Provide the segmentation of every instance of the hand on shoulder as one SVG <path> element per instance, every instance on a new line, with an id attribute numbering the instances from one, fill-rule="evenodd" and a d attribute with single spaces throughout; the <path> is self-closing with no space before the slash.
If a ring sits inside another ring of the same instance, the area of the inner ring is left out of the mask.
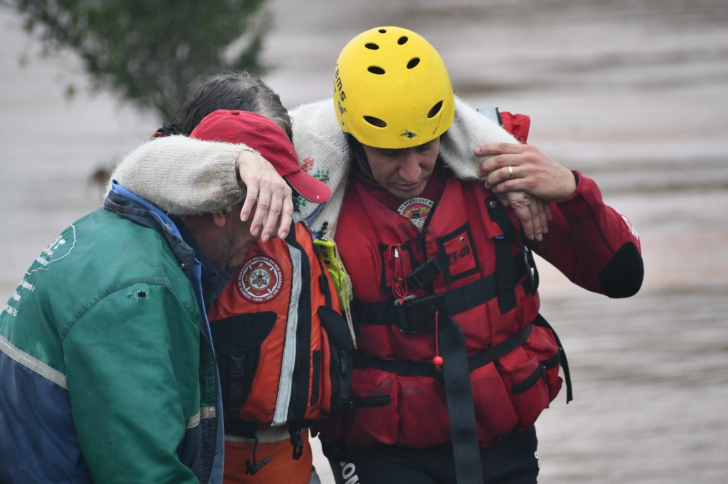
<path id="1" fill-rule="evenodd" d="M 547 201 L 558 202 L 565 200 L 575 193 L 577 186 L 572 172 L 547 156 L 534 146 L 530 145 L 507 143 L 486 143 L 479 146 L 475 149 L 476 156 L 489 156 L 481 164 L 478 170 L 478 175 L 485 178 L 485 186 L 497 194 L 505 193 L 519 190 Z"/>

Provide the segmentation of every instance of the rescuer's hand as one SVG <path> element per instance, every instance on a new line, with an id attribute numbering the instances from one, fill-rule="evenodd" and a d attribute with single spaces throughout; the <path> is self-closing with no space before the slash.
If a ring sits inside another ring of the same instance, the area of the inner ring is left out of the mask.
<path id="1" fill-rule="evenodd" d="M 251 235 L 257 236 L 260 232 L 261 240 L 265 242 L 276 235 L 276 231 L 278 227 L 278 236 L 283 239 L 287 236 L 293 216 L 292 190 L 286 182 L 264 158 L 255 152 L 242 150 L 235 161 L 235 168 L 241 182 L 245 185 L 246 197 L 240 213 L 241 220 L 247 221 L 255 205 L 255 213 L 250 228 Z"/>
<path id="2" fill-rule="evenodd" d="M 497 194 L 515 191 L 522 191 L 547 201 L 559 202 L 568 199 L 576 190 L 576 181 L 571 171 L 556 162 L 531 145 L 504 143 L 487 143 L 477 147 L 474 152 L 478 156 L 489 156 L 481 164 L 478 171 L 478 175 L 485 178 L 485 186 Z"/>

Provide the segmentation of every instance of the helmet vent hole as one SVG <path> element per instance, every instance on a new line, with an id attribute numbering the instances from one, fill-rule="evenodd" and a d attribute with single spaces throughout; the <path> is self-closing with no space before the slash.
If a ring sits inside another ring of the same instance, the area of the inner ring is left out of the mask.
<path id="1" fill-rule="evenodd" d="M 405 44 L 408 40 L 408 37 L 404 36 L 403 36 L 398 39 L 398 44 L 401 45 Z"/>
<path id="2" fill-rule="evenodd" d="M 407 68 L 410 69 L 414 68 L 415 67 L 419 64 L 420 60 L 419 58 L 412 58 L 407 64 Z"/>
<path id="3" fill-rule="evenodd" d="M 385 70 L 380 67 L 376 66 L 369 66 L 367 70 L 372 73 L 374 74 L 381 75 L 385 74 Z"/>
<path id="4" fill-rule="evenodd" d="M 368 43 L 364 45 L 366 46 L 365 47 L 371 50 L 378 50 L 379 48 L 380 47 L 376 44 L 372 43 Z"/>
<path id="5" fill-rule="evenodd" d="M 372 125 L 376 127 L 383 128 L 387 126 L 386 122 L 378 118 L 370 116 L 364 116 L 365 121 Z"/>
<path id="6" fill-rule="evenodd" d="M 377 32 L 381 33 L 385 33 L 387 32 L 386 29 L 379 29 L 379 31 Z"/>
<path id="7" fill-rule="evenodd" d="M 440 101 L 434 105 L 429 112 L 427 116 L 428 118 L 432 118 L 437 115 L 440 111 L 442 107 L 444 101 Z"/>

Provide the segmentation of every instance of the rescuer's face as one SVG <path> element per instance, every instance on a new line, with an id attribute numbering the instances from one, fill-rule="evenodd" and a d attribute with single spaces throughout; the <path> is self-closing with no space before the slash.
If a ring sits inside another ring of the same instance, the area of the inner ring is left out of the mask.
<path id="1" fill-rule="evenodd" d="M 404 200 L 419 196 L 424 189 L 436 163 L 440 147 L 440 137 L 425 144 L 411 148 L 399 149 L 382 149 L 363 145 L 373 178 L 384 188 L 397 197 Z"/>

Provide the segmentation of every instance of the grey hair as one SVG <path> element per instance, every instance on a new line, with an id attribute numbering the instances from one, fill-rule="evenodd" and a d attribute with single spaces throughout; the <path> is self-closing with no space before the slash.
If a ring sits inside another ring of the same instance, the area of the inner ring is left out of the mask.
<path id="1" fill-rule="evenodd" d="M 179 129 L 182 134 L 189 135 L 205 116 L 219 109 L 237 110 L 253 112 L 269 118 L 285 131 L 289 138 L 292 138 L 292 120 L 287 110 L 282 104 L 279 96 L 256 75 L 243 71 L 239 71 L 211 76 L 204 79 L 192 88 L 187 101 L 180 111 L 178 118 Z"/>

